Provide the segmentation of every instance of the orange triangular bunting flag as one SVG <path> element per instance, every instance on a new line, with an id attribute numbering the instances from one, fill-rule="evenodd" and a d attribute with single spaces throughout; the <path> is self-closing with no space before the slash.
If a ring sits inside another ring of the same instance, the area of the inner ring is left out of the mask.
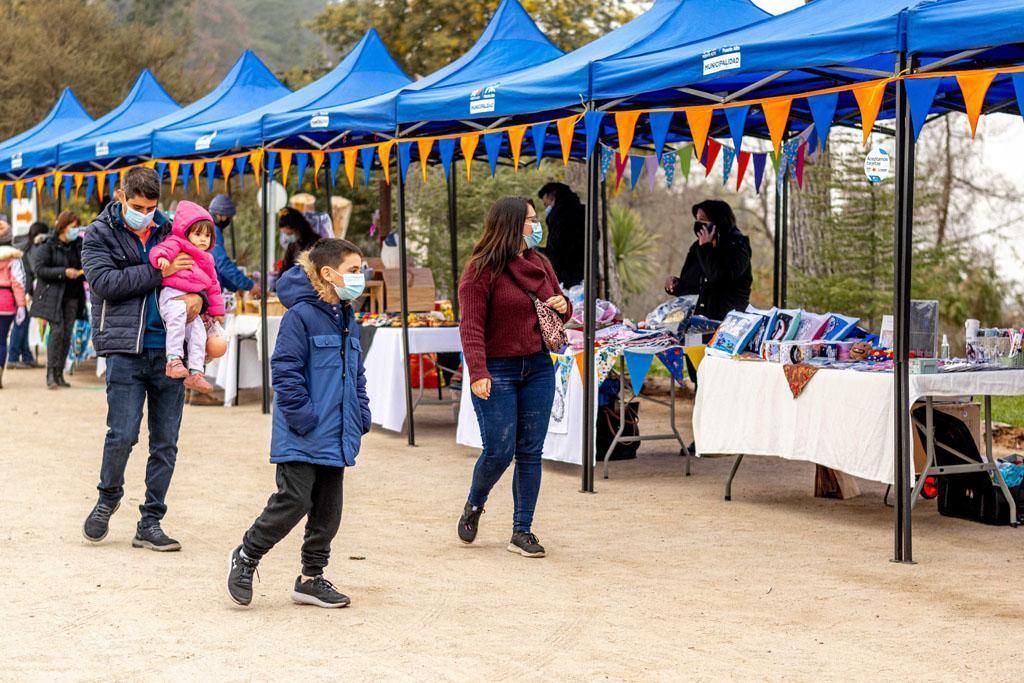
<path id="1" fill-rule="evenodd" d="M 779 99 L 769 100 L 762 103 L 762 110 L 765 117 L 776 156 L 779 154 L 786 129 L 792 103 L 792 98 Z"/>
<path id="2" fill-rule="evenodd" d="M 125 175 L 128 169 L 124 168 L 119 170 L 119 187 L 123 188 L 125 179 Z M 60 182 L 62 179 L 62 174 L 58 173 L 55 176 L 55 187 L 60 187 Z"/>
<path id="3" fill-rule="evenodd" d="M 524 138 L 527 129 L 526 125 L 512 127 L 508 129 L 509 142 L 515 170 L 517 173 L 520 160 L 522 142 Z"/>
<path id="4" fill-rule="evenodd" d="M 101 172 L 97 174 L 96 179 L 96 187 L 97 195 L 98 199 L 102 200 L 104 193 L 105 183 L 106 177 L 106 173 Z M 37 194 L 38 192 L 38 183 L 39 179 L 37 179 Z"/>
<path id="5" fill-rule="evenodd" d="M 426 183 L 428 179 L 427 169 L 428 170 L 429 157 L 434 143 L 434 138 L 426 138 L 417 140 L 417 144 L 418 152 L 421 168 L 423 182 Z"/>
<path id="6" fill-rule="evenodd" d="M 220 159 L 220 167 L 222 172 L 225 192 L 228 191 L 230 175 L 234 164 L 234 157 L 225 157 Z"/>
<path id="7" fill-rule="evenodd" d="M 36 195 L 41 202 L 43 194 L 45 179 L 46 176 L 39 176 L 35 179 L 36 189 Z"/>
<path id="8" fill-rule="evenodd" d="M 203 170 L 204 165 L 202 161 L 193 161 L 192 164 L 192 174 L 194 178 L 196 191 L 197 194 L 201 192 L 201 187 L 200 180 L 201 174 Z"/>
<path id="9" fill-rule="evenodd" d="M 969 120 L 973 139 L 976 134 L 977 126 L 983 107 L 986 94 L 997 73 L 996 71 L 985 71 L 962 74 L 955 76 L 960 87 L 964 100 L 966 110 Z"/>
<path id="10" fill-rule="evenodd" d="M 471 168 L 473 157 L 479 141 L 480 133 L 473 133 L 462 136 L 460 140 L 460 146 L 466 167 L 466 173 L 467 181 L 471 181 Z"/>
<path id="11" fill-rule="evenodd" d="M 394 139 L 378 144 L 378 153 L 381 162 L 386 183 L 390 184 L 390 157 L 391 151 L 395 144 Z"/>
<path id="12" fill-rule="evenodd" d="M 157 162 L 155 159 L 152 159 L 145 162 L 144 162 L 143 166 L 150 169 L 155 169 Z"/>
<path id="13" fill-rule="evenodd" d="M 568 165 L 575 126 L 578 120 L 578 116 L 571 116 L 557 121 L 556 125 L 561 145 L 562 156 L 564 165 Z"/>
<path id="14" fill-rule="evenodd" d="M 582 352 L 575 355 L 574 358 L 579 374 L 581 379 L 586 377 L 585 372 L 585 353 Z"/>
<path id="15" fill-rule="evenodd" d="M 853 93 L 856 99 L 861 114 L 863 137 L 863 144 L 867 144 L 872 129 L 880 109 L 888 81 L 881 82 L 853 89 Z"/>
<path id="16" fill-rule="evenodd" d="M 61 185 L 63 178 L 63 173 L 58 171 L 54 173 L 54 197 L 61 189 Z M 124 171 L 122 170 L 120 176 L 123 182 Z M 113 191 L 113 188 L 110 189 Z"/>
<path id="17" fill-rule="evenodd" d="M 80 173 L 73 173 L 74 187 L 74 195 L 76 199 L 79 194 L 79 190 L 84 178 L 84 174 Z M 17 188 L 17 182 L 16 185 L 16 190 Z"/>
<path id="18" fill-rule="evenodd" d="M 249 155 L 249 161 L 254 173 L 257 187 L 262 183 L 262 163 L 263 149 L 258 149 L 253 151 Z"/>
<path id="19" fill-rule="evenodd" d="M 24 184 L 25 180 L 19 180 L 14 182 L 14 194 L 16 198 L 20 200 L 22 197 Z M 76 186 L 76 192 L 77 190 L 77 184 Z"/>
<path id="20" fill-rule="evenodd" d="M 318 182 L 320 169 L 324 161 L 325 155 L 323 151 L 314 151 L 309 154 L 312 157 L 314 170 L 314 187 L 319 188 Z"/>
<path id="21" fill-rule="evenodd" d="M 346 176 L 351 188 L 355 186 L 355 177 L 357 156 L 358 148 L 347 148 L 343 150 L 343 152 Z"/>
<path id="22" fill-rule="evenodd" d="M 290 169 L 293 153 L 292 151 L 282 151 L 279 153 L 279 157 L 281 164 L 281 170 L 282 174 L 281 179 L 282 185 L 286 185 Z"/>
<path id="23" fill-rule="evenodd" d="M 174 161 L 168 163 L 170 182 L 170 191 L 173 192 L 175 187 L 178 174 L 179 170 L 180 162 Z"/>
<path id="24" fill-rule="evenodd" d="M 616 112 L 614 116 L 618 134 L 620 155 L 624 158 L 628 156 L 634 136 L 636 124 L 641 112 L 637 111 L 625 111 L 623 112 Z"/>
<path id="25" fill-rule="evenodd" d="M 694 150 L 698 158 L 702 157 L 704 148 L 706 144 L 712 118 L 713 109 L 706 107 L 701 108 L 688 108 L 684 110 L 692 139 L 694 143 Z"/>

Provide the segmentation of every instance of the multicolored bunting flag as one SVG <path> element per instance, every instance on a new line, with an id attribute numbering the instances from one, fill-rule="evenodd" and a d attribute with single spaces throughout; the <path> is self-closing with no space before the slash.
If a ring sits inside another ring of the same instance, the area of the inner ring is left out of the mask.
<path id="1" fill-rule="evenodd" d="M 748 166 L 752 155 L 750 152 L 743 151 L 738 154 L 738 165 L 736 189 L 739 190 L 741 186 Z"/>
<path id="2" fill-rule="evenodd" d="M 693 145 L 687 145 L 679 151 L 680 166 L 685 180 L 688 180 L 693 159 L 695 155 Z"/>
<path id="3" fill-rule="evenodd" d="M 668 370 L 675 381 L 681 384 L 686 379 L 687 375 L 685 359 L 685 355 L 682 348 L 674 347 L 661 352 L 657 356 L 659 359 Z"/>
<path id="4" fill-rule="evenodd" d="M 606 179 L 608 171 L 614 158 L 614 151 L 609 147 L 602 145 L 601 147 L 600 174 L 602 179 Z"/>
<path id="5" fill-rule="evenodd" d="M 626 167 L 628 163 L 628 157 L 624 158 L 622 156 L 618 151 L 615 151 L 616 176 L 615 189 L 618 190 Z"/>
<path id="6" fill-rule="evenodd" d="M 671 189 L 674 181 L 675 169 L 677 158 L 677 151 L 673 151 L 664 154 L 662 157 L 662 166 L 664 170 L 666 179 L 667 187 Z"/>
<path id="7" fill-rule="evenodd" d="M 808 145 L 802 144 L 798 146 L 795 167 L 795 172 L 798 188 L 803 189 L 804 170 L 805 162 L 805 151 Z"/>
<path id="8" fill-rule="evenodd" d="M 725 146 L 723 149 L 723 185 L 727 183 L 731 174 L 736 152 L 731 148 Z"/>
<path id="9" fill-rule="evenodd" d="M 796 170 L 797 154 L 800 143 L 799 139 L 793 139 L 784 143 L 783 150 L 787 169 L 791 176 L 795 178 L 796 176 Z"/>
<path id="10" fill-rule="evenodd" d="M 653 155 L 645 156 L 645 167 L 648 177 L 649 192 L 653 192 L 655 186 L 657 170 L 659 165 L 657 157 Z"/>

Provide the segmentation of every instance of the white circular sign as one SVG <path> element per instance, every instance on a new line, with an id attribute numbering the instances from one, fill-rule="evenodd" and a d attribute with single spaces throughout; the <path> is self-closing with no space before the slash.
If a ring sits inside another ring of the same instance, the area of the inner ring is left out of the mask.
<path id="1" fill-rule="evenodd" d="M 864 163 L 864 171 L 867 178 L 871 183 L 879 183 L 887 179 L 891 174 L 891 157 L 888 151 L 883 148 L 876 148 L 867 154 Z"/>

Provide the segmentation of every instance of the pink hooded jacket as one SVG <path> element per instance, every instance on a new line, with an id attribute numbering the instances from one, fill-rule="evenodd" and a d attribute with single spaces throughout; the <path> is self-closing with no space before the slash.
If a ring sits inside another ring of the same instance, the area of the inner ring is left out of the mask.
<path id="1" fill-rule="evenodd" d="M 199 205 L 189 201 L 181 201 L 178 205 L 173 219 L 171 236 L 151 249 L 149 259 L 152 266 L 159 269 L 158 259 L 165 258 L 172 262 L 179 253 L 185 252 L 195 260 L 193 266 L 163 279 L 162 285 L 170 287 L 189 293 L 198 293 L 206 291 L 208 300 L 208 314 L 212 316 L 223 316 L 225 312 L 223 296 L 216 272 L 214 259 L 210 251 L 203 251 L 191 243 L 186 236 L 187 230 L 198 221 L 205 220 L 212 223 L 212 216 Z M 215 233 L 211 240 L 211 251 L 216 238 Z"/>
<path id="2" fill-rule="evenodd" d="M 13 271 L 13 263 L 22 257 L 22 252 L 10 246 L 0 246 L 0 315 L 9 315 L 16 314 L 17 308 L 26 307 L 24 287 Z"/>

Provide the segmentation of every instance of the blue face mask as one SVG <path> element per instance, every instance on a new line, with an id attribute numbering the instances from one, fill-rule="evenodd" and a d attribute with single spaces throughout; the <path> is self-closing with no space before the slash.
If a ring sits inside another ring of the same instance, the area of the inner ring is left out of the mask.
<path id="1" fill-rule="evenodd" d="M 286 249 L 291 244 L 296 241 L 297 237 L 295 234 L 288 234 L 281 232 L 279 238 L 279 242 L 281 247 Z"/>
<path id="2" fill-rule="evenodd" d="M 553 208 L 553 205 L 550 205 L 545 208 L 545 218 L 547 218 L 550 214 Z"/>
<path id="3" fill-rule="evenodd" d="M 151 224 L 155 216 L 155 210 L 145 214 L 133 209 L 125 203 L 124 208 L 124 219 L 129 228 L 135 231 L 139 231 L 143 230 Z"/>
<path id="4" fill-rule="evenodd" d="M 334 285 L 335 292 L 342 301 L 351 301 L 359 297 L 363 292 L 365 288 L 365 276 L 361 273 L 349 273 L 341 274 L 332 270 L 335 274 L 341 276 L 345 286 L 340 286 Z"/>
<path id="5" fill-rule="evenodd" d="M 67 229 L 66 236 L 67 241 L 71 242 L 76 240 L 80 237 L 81 230 L 80 226 Z"/>
<path id="6" fill-rule="evenodd" d="M 524 240 L 528 249 L 536 248 L 542 240 L 544 234 L 542 225 L 539 221 L 535 220 L 532 224 L 532 231 L 529 235 L 524 235 Z"/>

